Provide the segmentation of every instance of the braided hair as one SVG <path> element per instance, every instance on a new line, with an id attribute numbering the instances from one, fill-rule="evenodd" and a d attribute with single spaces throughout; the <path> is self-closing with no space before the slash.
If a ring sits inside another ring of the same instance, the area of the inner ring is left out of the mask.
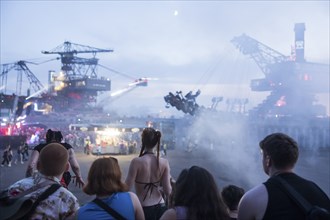
<path id="1" fill-rule="evenodd" d="M 50 129 L 48 129 L 46 135 L 46 143 L 49 143 L 55 140 L 55 131 L 54 131 Z"/>
<path id="2" fill-rule="evenodd" d="M 62 139 L 63 141 L 63 136 L 61 132 L 62 131 L 55 131 L 55 141 L 59 143 L 61 143 Z"/>
<path id="3" fill-rule="evenodd" d="M 146 149 L 151 149 L 155 147 L 157 144 L 157 160 L 159 160 L 160 141 L 161 137 L 161 132 L 152 128 L 145 128 L 143 131 L 141 136 L 142 140 L 142 145 L 139 157 L 143 156 L 145 153 Z"/>
<path id="4" fill-rule="evenodd" d="M 62 133 L 60 132 L 62 131 L 54 131 L 50 129 L 48 129 L 46 135 L 46 143 L 56 142 L 60 143 L 62 141 L 63 137 Z"/>

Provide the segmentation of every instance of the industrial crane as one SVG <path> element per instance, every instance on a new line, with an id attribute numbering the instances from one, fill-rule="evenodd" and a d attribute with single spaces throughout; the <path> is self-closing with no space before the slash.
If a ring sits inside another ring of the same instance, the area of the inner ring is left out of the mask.
<path id="1" fill-rule="evenodd" d="M 276 116 L 281 115 L 289 116 L 302 115 L 325 115 L 325 107 L 313 105 L 315 100 L 315 93 L 322 92 L 329 92 L 329 65 L 316 63 L 306 62 L 304 56 L 304 35 L 305 27 L 304 23 L 297 23 L 294 28 L 295 34 L 295 39 L 294 56 L 286 56 L 248 36 L 244 34 L 233 38 L 231 42 L 245 55 L 247 55 L 255 61 L 266 77 L 262 79 L 252 79 L 250 86 L 253 91 L 271 91 L 270 96 L 250 112 L 259 116 L 272 115 Z"/>
<path id="2" fill-rule="evenodd" d="M 69 42 L 70 41 L 65 41 L 64 43 L 49 51 L 42 51 L 43 54 L 60 54 L 62 66 L 61 69 L 65 74 L 67 80 L 72 80 L 85 77 L 97 78 L 96 68 L 98 64 L 98 59 L 95 57 L 97 53 L 104 52 L 114 52 L 110 49 L 101 49 L 93 47 L 83 45 Z M 87 53 L 92 54 L 92 58 L 82 58 L 75 55 L 79 54 L 85 54 Z"/>
<path id="3" fill-rule="evenodd" d="M 40 81 L 38 79 L 30 70 L 26 64 L 27 63 L 32 63 L 25 61 L 22 60 L 14 63 L 4 64 L 2 66 L 2 71 L 0 75 L 0 87 L 5 89 L 3 90 L 6 91 L 7 81 L 7 77 L 9 72 L 14 69 L 18 72 L 17 77 L 16 91 L 16 95 L 22 95 L 22 79 L 23 73 L 25 74 L 32 88 L 35 92 L 42 90 L 44 87 Z M 33 63 L 31 64 L 36 64 L 34 63 Z"/>
<path id="4" fill-rule="evenodd" d="M 248 35 L 243 34 L 243 35 L 236 37 L 233 38 L 231 42 L 245 55 L 249 55 L 257 64 L 262 71 L 267 75 L 271 73 L 272 71 L 272 65 L 275 65 L 289 61 L 289 57 L 284 55 L 277 51 L 272 49 L 269 47 L 248 36 Z"/>
<path id="5" fill-rule="evenodd" d="M 13 112 L 12 117 L 12 121 L 16 121 L 16 116 L 20 116 L 23 110 L 23 107 L 26 101 L 27 97 L 30 97 L 30 89 L 32 88 L 35 93 L 40 93 L 45 90 L 44 86 L 42 84 L 39 80 L 31 71 L 25 63 L 37 64 L 30 62 L 22 60 L 14 63 L 4 64 L 2 66 L 2 71 L 0 75 L 0 88 L 3 88 L 4 92 L 1 92 L 3 102 L 1 102 L 0 108 L 11 109 L 11 110 L 7 112 Z M 14 69 L 17 71 L 17 75 L 16 92 L 10 95 L 6 95 L 8 73 Z M 26 96 L 22 95 L 22 91 L 23 72 L 25 75 L 29 82 L 30 87 L 28 88 Z"/>
<path id="6" fill-rule="evenodd" d="M 103 91 L 110 91 L 111 80 L 104 77 L 98 78 L 97 73 L 98 59 L 96 58 L 96 54 L 102 52 L 114 52 L 110 49 L 102 49 L 69 42 L 70 41 L 65 41 L 64 43 L 49 51 L 42 51 L 43 54 L 59 54 L 62 65 L 60 74 L 56 76 L 54 72 L 52 72 L 50 78 L 52 82 L 61 81 L 61 86 L 54 90 L 59 98 L 57 103 L 53 103 L 55 110 L 59 110 L 65 108 L 72 108 L 82 110 L 89 107 L 90 104 L 96 104 L 98 92 Z M 85 58 L 77 57 L 77 54 L 92 54 L 92 58 Z"/>
<path id="7" fill-rule="evenodd" d="M 2 70 L 0 76 L 0 87 L 4 92 L 0 93 L 0 105 L 1 113 L 0 111 L 1 124 L 5 120 L 7 124 L 6 128 L 8 128 L 8 134 L 15 130 L 15 124 L 17 120 L 22 113 L 24 109 L 23 109 L 26 102 L 26 98 L 30 95 L 30 88 L 31 88 L 36 92 L 45 90 L 42 84 L 35 75 L 31 72 L 26 63 L 32 63 L 25 61 L 21 60 L 14 63 L 10 63 L 1 65 Z M 8 75 L 11 70 L 17 70 L 17 75 L 16 92 L 10 95 L 6 95 L 7 81 Z M 25 75 L 29 82 L 30 87 L 27 91 L 27 96 L 22 95 L 22 91 L 23 72 Z"/>

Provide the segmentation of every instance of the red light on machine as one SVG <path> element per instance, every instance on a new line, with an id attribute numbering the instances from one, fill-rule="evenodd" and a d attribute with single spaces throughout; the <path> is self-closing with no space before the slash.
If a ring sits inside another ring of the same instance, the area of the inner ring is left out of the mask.
<path id="1" fill-rule="evenodd" d="M 311 80 L 310 76 L 308 74 L 304 74 L 303 79 L 304 80 L 306 81 Z"/>
<path id="2" fill-rule="evenodd" d="M 285 96 L 281 96 L 279 100 L 277 100 L 276 105 L 277 106 L 279 107 L 287 105 L 286 104 L 286 100 Z"/>

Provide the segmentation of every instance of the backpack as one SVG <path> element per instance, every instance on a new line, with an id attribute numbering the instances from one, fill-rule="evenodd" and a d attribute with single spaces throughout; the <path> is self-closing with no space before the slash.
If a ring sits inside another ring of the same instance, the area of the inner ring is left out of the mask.
<path id="1" fill-rule="evenodd" d="M 39 203 L 44 200 L 50 195 L 54 193 L 55 191 L 61 187 L 61 185 L 56 183 L 47 188 L 35 201 L 27 195 L 40 188 L 38 187 L 34 187 L 17 195 L 18 196 L 12 196 L 8 195 L 8 190 L 1 192 L 0 199 L 0 219 L 9 220 L 28 219 L 34 212 Z"/>
<path id="2" fill-rule="evenodd" d="M 306 219 L 309 220 L 329 220 L 330 218 L 330 212 L 323 208 L 317 206 L 313 206 L 309 211 L 307 214 L 307 215 Z"/>

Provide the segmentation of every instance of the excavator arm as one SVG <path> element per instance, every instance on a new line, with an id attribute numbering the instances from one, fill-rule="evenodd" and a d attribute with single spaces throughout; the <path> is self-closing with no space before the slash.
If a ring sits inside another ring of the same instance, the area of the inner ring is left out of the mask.
<path id="1" fill-rule="evenodd" d="M 289 60 L 289 57 L 284 55 L 277 51 L 248 36 L 249 35 L 242 34 L 241 36 L 235 37 L 230 41 L 245 55 L 247 55 L 254 60 L 259 67 L 266 76 L 271 72 L 271 65 L 277 64 L 285 62 Z"/>

